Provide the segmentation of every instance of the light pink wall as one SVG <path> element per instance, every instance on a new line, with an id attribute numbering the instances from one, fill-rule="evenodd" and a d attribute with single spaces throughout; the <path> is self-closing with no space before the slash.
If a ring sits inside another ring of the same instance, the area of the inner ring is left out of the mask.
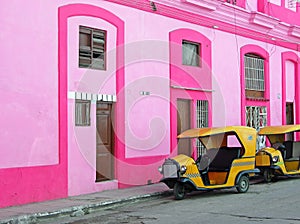
<path id="1" fill-rule="evenodd" d="M 257 1 L 259 0 L 246 0 L 246 2 L 245 6 L 247 10 L 252 11 L 257 11 Z"/>
<path id="2" fill-rule="evenodd" d="M 169 84 L 169 80 L 163 77 L 157 76 L 149 68 L 149 72 L 145 72 L 143 76 L 138 79 L 134 80 L 126 85 L 126 107 L 125 111 L 126 121 L 126 158 L 144 157 L 162 155 L 168 155 L 169 149 L 169 93 L 168 88 Z M 147 91 L 151 95 L 142 95 L 141 91 Z M 143 74 L 140 69 L 139 75 Z"/>
<path id="3" fill-rule="evenodd" d="M 216 30 L 212 32 L 214 32 L 212 47 L 212 65 L 213 87 L 213 108 L 212 113 L 213 119 L 212 125 L 214 126 L 237 125 L 241 124 L 241 116 L 239 116 L 237 110 L 241 107 L 240 84 L 240 69 L 239 52 L 239 48 L 250 41 L 241 37 L 237 37 L 237 40 L 230 34 Z M 237 43 L 239 47 L 235 47 Z"/>
<path id="4" fill-rule="evenodd" d="M 269 0 L 270 3 L 280 6 L 281 4 L 281 0 Z"/>
<path id="5" fill-rule="evenodd" d="M 48 35 L 48 33 L 57 33 L 57 21 L 55 11 L 51 3 L 47 3 L 40 5 L 38 9 L 30 3 L 26 4 L 18 1 L 2 1 L 0 10 L 1 20 L 1 33 L 0 37 L 1 57 L 1 64 L 0 68 L 1 78 L 0 86 L 1 100 L 0 133 L 1 137 L 0 146 L 0 168 L 23 167 L 45 165 L 52 165 L 58 163 L 58 111 L 57 78 L 57 40 L 56 36 Z M 31 12 L 36 9 L 45 12 L 42 14 Z"/>
<path id="6" fill-rule="evenodd" d="M 155 41 L 160 38 L 158 33 L 153 32 L 149 41 L 140 39 L 126 45 L 125 51 L 126 55 L 126 74 L 125 79 L 126 83 L 125 88 L 126 95 L 125 116 L 126 124 L 125 122 L 126 131 L 125 136 L 126 148 L 125 157 L 129 158 L 168 155 L 169 149 L 169 128 L 170 124 L 169 117 L 169 86 L 168 71 L 169 67 L 168 62 L 167 42 L 163 41 Z M 129 33 L 138 32 L 130 29 Z"/>
<path id="7" fill-rule="evenodd" d="M 283 68 L 282 69 L 281 58 L 281 53 L 283 49 L 275 47 L 271 45 L 266 45 L 265 49 L 269 52 L 270 58 L 269 62 L 270 74 L 269 72 L 270 78 L 269 77 L 270 85 L 270 107 L 269 116 L 270 120 L 269 121 L 271 125 L 280 125 L 282 121 L 282 113 L 280 108 L 282 108 L 282 87 L 281 83 L 282 83 L 281 73 Z"/>

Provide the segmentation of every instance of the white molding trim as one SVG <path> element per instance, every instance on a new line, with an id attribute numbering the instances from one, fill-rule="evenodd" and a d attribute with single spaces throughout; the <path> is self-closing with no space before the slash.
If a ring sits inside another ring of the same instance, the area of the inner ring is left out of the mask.
<path id="1" fill-rule="evenodd" d="M 220 4 L 219 2 L 215 2 L 210 0 L 181 0 L 181 2 L 186 3 L 197 6 L 210 11 L 215 11 Z"/>
<path id="2" fill-rule="evenodd" d="M 181 86 L 171 85 L 171 88 L 177 89 L 190 90 L 198 91 L 207 92 L 214 92 L 214 90 L 210 89 L 205 89 L 190 87 L 185 87 Z"/>
<path id="3" fill-rule="evenodd" d="M 117 97 L 116 95 L 102 94 L 87 93 L 83 92 L 77 92 L 69 91 L 68 94 L 68 99 L 72 99 L 87 100 L 95 101 L 112 102 L 117 102 Z"/>

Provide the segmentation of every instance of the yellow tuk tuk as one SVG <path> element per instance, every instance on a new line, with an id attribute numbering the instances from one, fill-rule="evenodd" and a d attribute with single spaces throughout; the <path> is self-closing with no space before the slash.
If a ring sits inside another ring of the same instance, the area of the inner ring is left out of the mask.
<path id="1" fill-rule="evenodd" d="M 300 164 L 299 160 L 300 156 L 300 141 L 294 141 L 294 133 L 300 131 L 300 125 L 284 125 L 280 126 L 269 126 L 261 128 L 257 135 L 259 135 L 267 137 L 272 147 L 266 147 L 257 152 L 256 157 L 256 166 L 261 172 L 266 182 L 270 182 L 278 176 L 283 176 L 296 175 L 300 174 Z"/>
<path id="2" fill-rule="evenodd" d="M 236 187 L 237 191 L 241 193 L 247 192 L 249 187 L 249 177 L 260 171 L 255 167 L 256 138 L 257 134 L 255 129 L 249 127 L 239 126 L 231 126 L 227 127 L 191 129 L 185 131 L 178 136 L 178 139 L 184 138 L 193 139 L 199 139 L 207 153 L 199 156 L 196 160 L 186 155 L 181 154 L 174 157 L 166 159 L 164 163 L 158 168 L 163 176 L 161 182 L 165 183 L 170 189 L 174 189 L 174 193 L 175 199 L 183 199 L 188 192 L 199 190 L 209 190 Z"/>

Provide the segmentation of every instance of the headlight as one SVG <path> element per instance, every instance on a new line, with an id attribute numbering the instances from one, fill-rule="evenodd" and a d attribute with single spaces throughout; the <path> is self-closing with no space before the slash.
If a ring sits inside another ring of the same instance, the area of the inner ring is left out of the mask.
<path id="1" fill-rule="evenodd" d="M 158 170 L 161 174 L 163 173 L 163 169 L 162 166 L 160 166 L 159 165 Z"/>
<path id="2" fill-rule="evenodd" d="M 274 156 L 272 159 L 273 163 L 274 163 L 278 162 L 279 156 Z"/>
<path id="3" fill-rule="evenodd" d="M 183 174 L 186 172 L 187 168 L 185 165 L 182 165 L 180 168 L 180 173 Z"/>

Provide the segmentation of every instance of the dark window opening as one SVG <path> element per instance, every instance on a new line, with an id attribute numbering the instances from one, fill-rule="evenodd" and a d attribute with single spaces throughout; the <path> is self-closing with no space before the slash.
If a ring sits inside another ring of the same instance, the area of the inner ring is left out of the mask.
<path id="1" fill-rule="evenodd" d="M 101 70 L 105 70 L 106 68 L 106 31 L 101 30 L 82 26 L 80 26 L 79 30 L 79 67 L 84 68 L 88 68 Z"/>
<path id="2" fill-rule="evenodd" d="M 184 40 L 182 42 L 182 64 L 185 65 L 201 67 L 200 52 L 201 44 L 192 42 Z"/>
<path id="3" fill-rule="evenodd" d="M 90 101 L 84 100 L 76 100 L 75 103 L 75 125 L 78 126 L 90 126 Z"/>

